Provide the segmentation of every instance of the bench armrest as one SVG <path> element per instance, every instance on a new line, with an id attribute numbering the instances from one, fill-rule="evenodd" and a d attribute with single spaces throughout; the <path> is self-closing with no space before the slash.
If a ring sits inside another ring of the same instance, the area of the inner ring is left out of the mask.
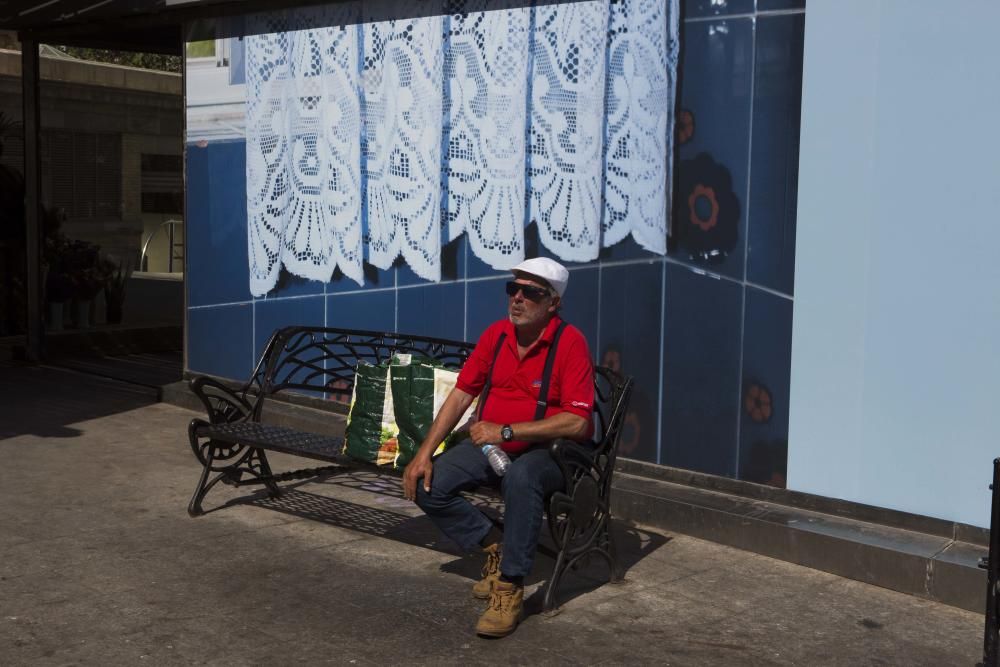
<path id="1" fill-rule="evenodd" d="M 199 376 L 192 379 L 189 383 L 190 390 L 201 400 L 206 409 L 207 415 L 211 423 L 228 423 L 247 419 L 253 412 L 253 406 L 240 394 L 213 378 L 205 376 Z"/>
<path id="2" fill-rule="evenodd" d="M 562 471 L 567 488 L 571 488 L 572 484 L 584 474 L 597 474 L 594 476 L 600 477 L 602 472 L 595 457 L 597 449 L 592 446 L 588 446 L 566 439 L 557 439 L 550 446 L 550 453 Z"/>

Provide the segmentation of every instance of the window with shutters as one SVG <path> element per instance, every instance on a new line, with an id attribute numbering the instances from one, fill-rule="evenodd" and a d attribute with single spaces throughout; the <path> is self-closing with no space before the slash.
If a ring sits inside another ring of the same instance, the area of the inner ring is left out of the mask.
<path id="1" fill-rule="evenodd" d="M 63 208 L 69 218 L 102 218 L 121 219 L 122 204 L 121 135 L 60 130 L 43 131 L 42 149 L 43 197 L 54 206 Z"/>
<path id="2" fill-rule="evenodd" d="M 142 154 L 141 159 L 141 209 L 143 213 L 181 214 L 183 210 L 182 156 L 178 155 L 150 154 Z"/>

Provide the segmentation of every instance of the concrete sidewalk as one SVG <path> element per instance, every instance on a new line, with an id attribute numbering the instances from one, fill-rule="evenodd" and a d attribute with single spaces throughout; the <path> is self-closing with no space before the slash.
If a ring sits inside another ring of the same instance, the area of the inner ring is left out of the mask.
<path id="1" fill-rule="evenodd" d="M 283 497 L 273 502 L 246 489 L 217 488 L 207 497 L 206 508 L 233 503 L 194 520 L 184 512 L 200 470 L 187 444 L 186 425 L 196 413 L 156 402 L 151 390 L 63 370 L 0 366 L 0 665 L 232 664 L 411 664 L 970 665 L 981 657 L 982 616 L 711 543 L 636 526 L 616 526 L 627 569 L 625 584 L 606 585 L 600 563 L 565 584 L 559 614 L 531 614 L 513 636 L 500 640 L 478 639 L 472 630 L 482 605 L 469 594 L 481 562 L 463 557 L 440 537 L 417 509 L 400 497 L 397 479 L 363 472 L 289 484 Z M 271 458 L 276 471 L 309 464 L 301 459 Z M 542 579 L 535 577 L 531 604 L 538 609 Z M 540 555 L 535 570 L 544 578 L 552 563 Z"/>

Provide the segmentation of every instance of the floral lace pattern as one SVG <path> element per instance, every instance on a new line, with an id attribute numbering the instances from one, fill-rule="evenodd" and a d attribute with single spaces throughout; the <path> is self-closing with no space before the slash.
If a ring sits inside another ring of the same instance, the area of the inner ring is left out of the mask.
<path id="1" fill-rule="evenodd" d="M 486 5 L 485 0 L 470 2 L 457 0 L 453 3 L 446 63 L 448 92 L 446 118 L 448 141 L 446 149 L 449 238 L 453 240 L 465 231 L 474 254 L 495 268 L 508 269 L 522 260 L 525 216 L 525 143 L 531 10 L 524 7 L 487 12 L 473 10 Z"/>
<path id="2" fill-rule="evenodd" d="M 466 233 L 472 253 L 494 268 L 506 269 L 524 259 L 524 226 L 535 222 L 541 242 L 558 257 L 570 261 L 593 261 L 601 250 L 631 235 L 643 248 L 663 255 L 666 245 L 677 58 L 678 0 L 599 0 L 528 7 L 480 0 L 445 0 L 444 15 L 365 22 L 356 3 L 312 10 L 307 21 L 293 10 L 254 17 L 247 43 L 247 211 L 251 293 L 259 297 L 274 287 L 281 269 L 314 280 L 329 281 L 335 269 L 363 285 L 362 259 L 386 269 L 400 256 L 423 279 L 439 281 L 443 215 L 449 241 Z"/>
<path id="3" fill-rule="evenodd" d="M 364 26 L 364 58 L 363 87 L 367 165 L 366 169 L 369 241 L 369 262 L 386 270 L 400 253 L 418 276 L 433 281 L 440 280 L 440 232 L 443 41 L 441 17 L 371 23 Z"/>
<path id="4" fill-rule="evenodd" d="M 643 248 L 662 255 L 666 253 L 667 213 L 672 179 L 670 157 L 673 153 L 673 102 L 675 96 L 679 46 L 675 20 L 679 13 L 678 0 L 632 0 L 612 3 L 609 21 L 608 76 L 606 101 L 607 131 L 603 230 L 605 246 L 610 246 L 622 240 L 630 233 Z"/>

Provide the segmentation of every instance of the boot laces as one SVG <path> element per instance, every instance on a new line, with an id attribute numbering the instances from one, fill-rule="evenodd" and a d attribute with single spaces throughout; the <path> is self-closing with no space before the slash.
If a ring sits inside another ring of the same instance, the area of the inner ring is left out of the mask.
<path id="1" fill-rule="evenodd" d="M 482 569 L 482 577 L 484 578 L 498 573 L 500 565 L 501 557 L 499 550 L 496 550 L 488 553 L 487 559 Z"/>
<path id="2" fill-rule="evenodd" d="M 515 597 L 516 590 L 502 591 L 495 589 L 491 593 L 490 606 L 497 611 L 508 611 L 512 605 Z"/>

